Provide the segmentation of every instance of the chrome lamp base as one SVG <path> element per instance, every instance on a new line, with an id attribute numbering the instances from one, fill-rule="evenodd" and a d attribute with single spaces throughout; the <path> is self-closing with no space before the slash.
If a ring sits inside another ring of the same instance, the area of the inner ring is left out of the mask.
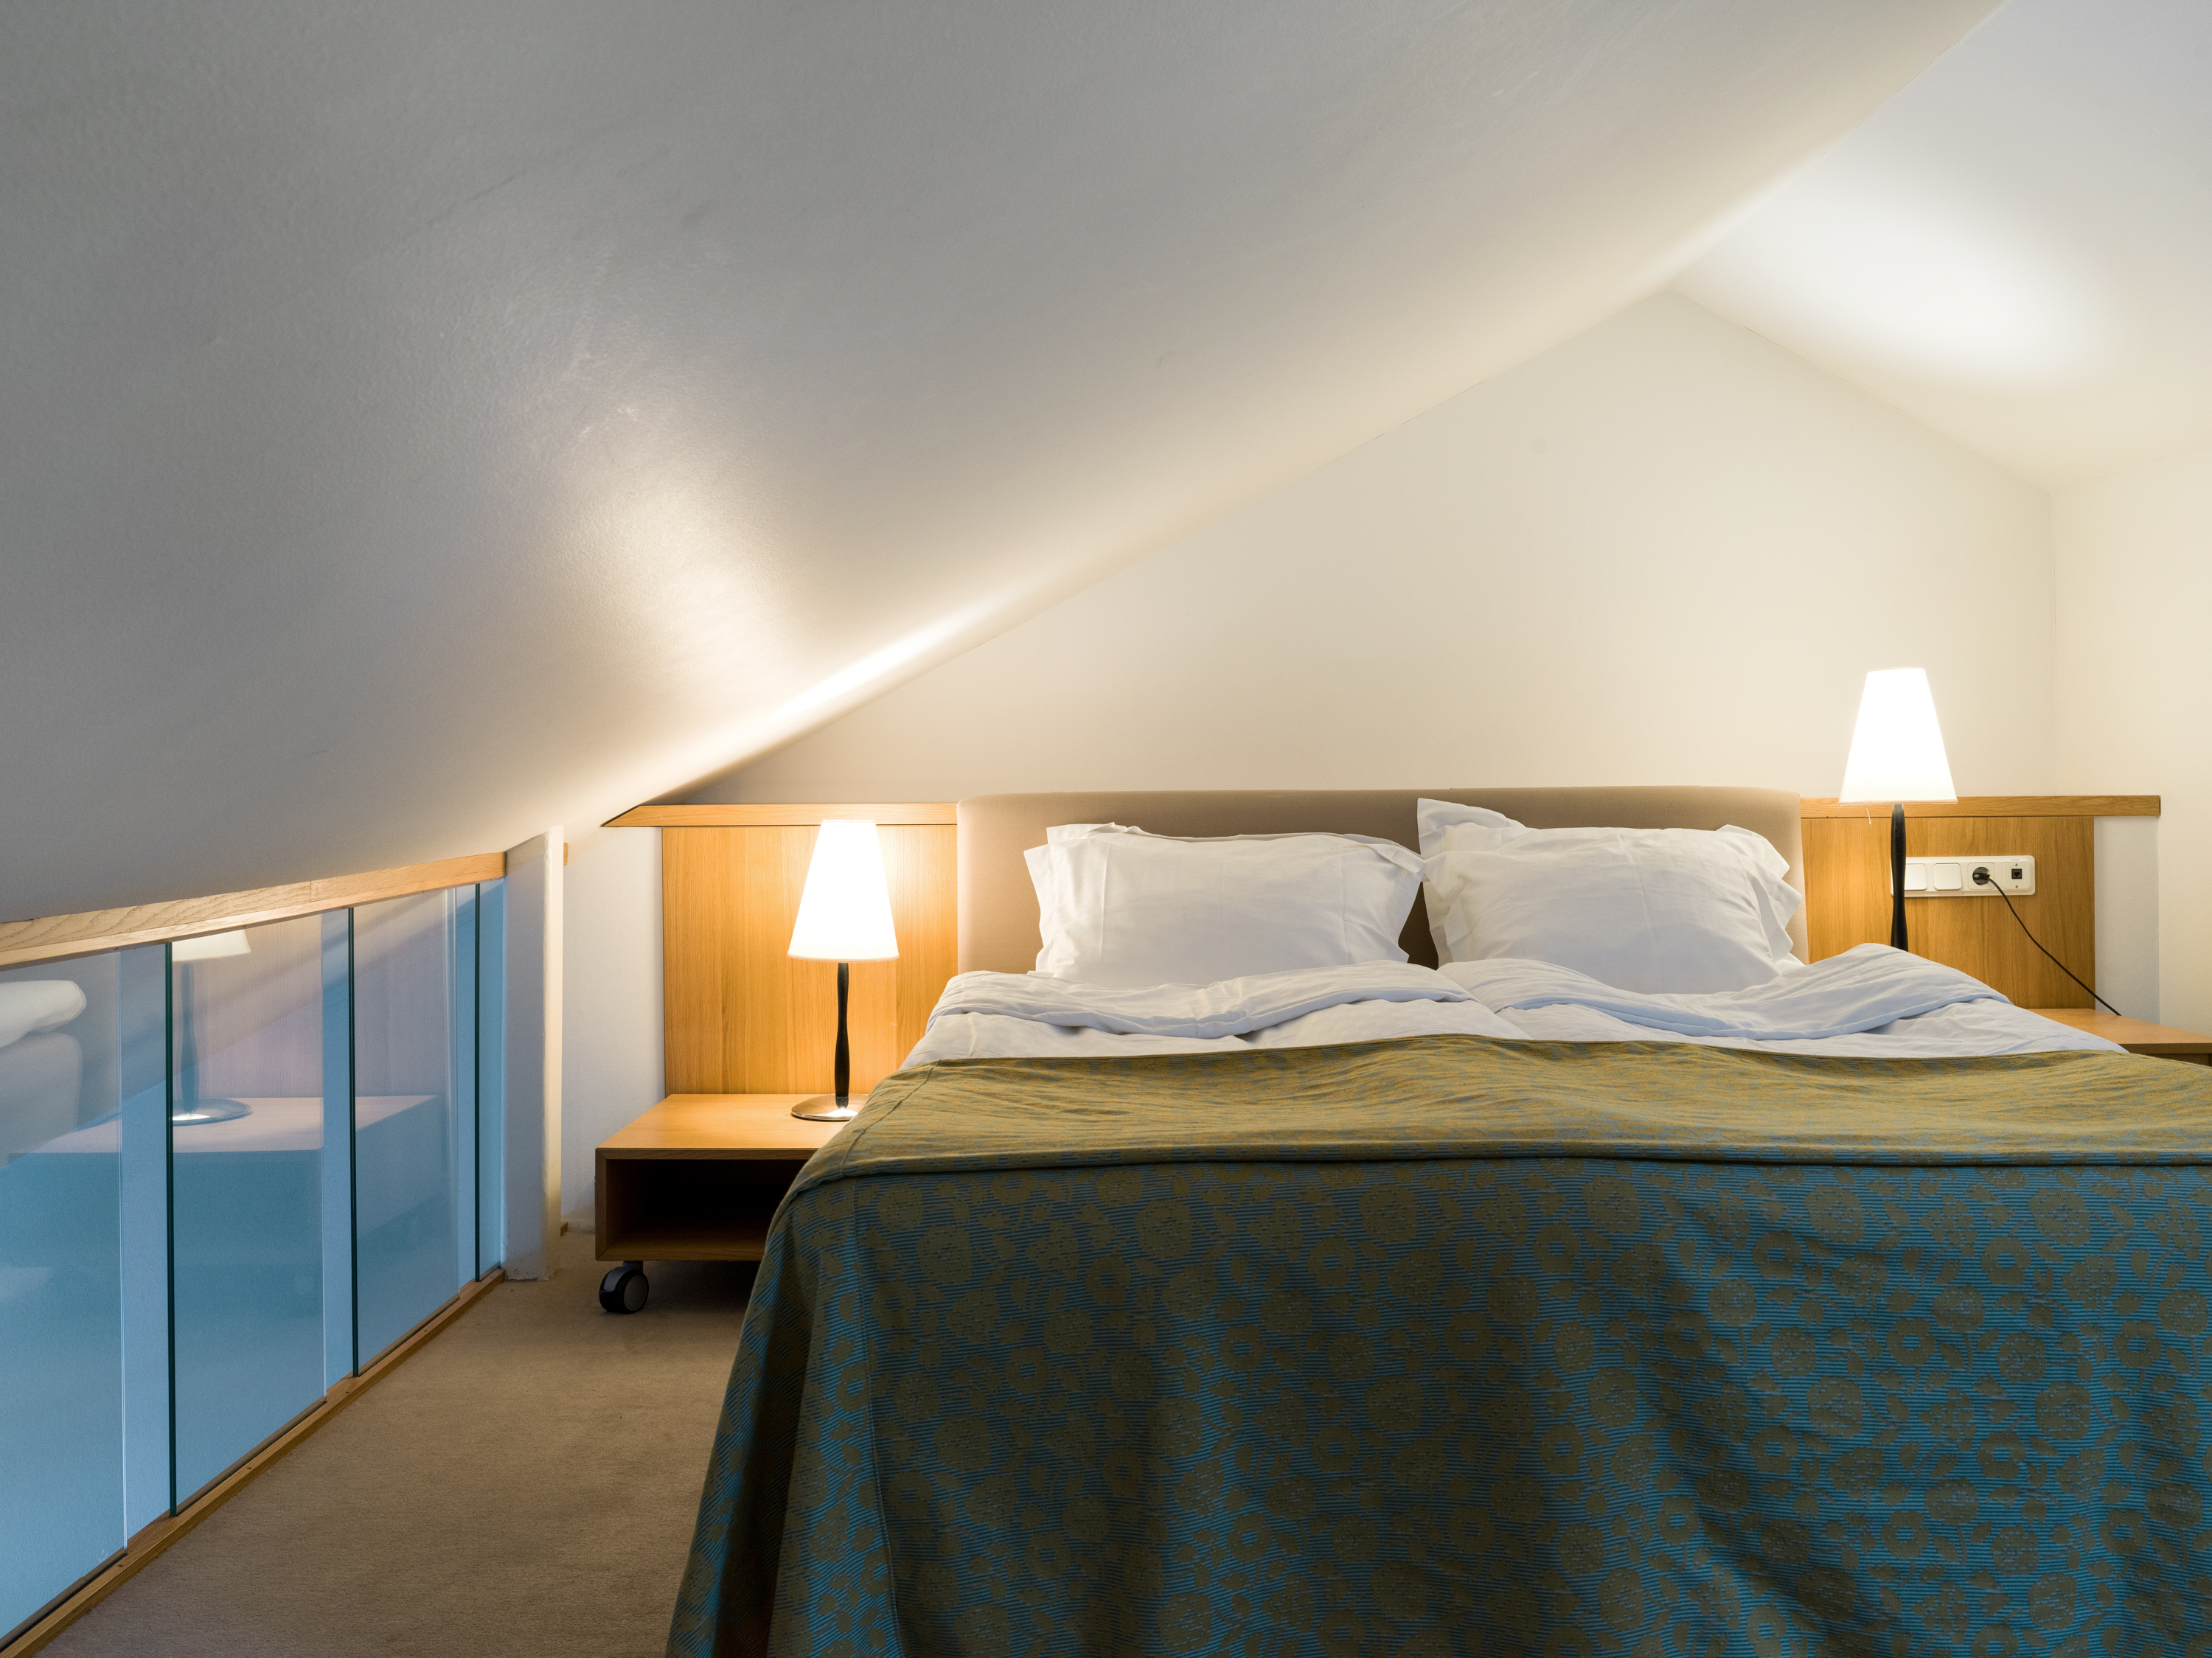
<path id="1" fill-rule="evenodd" d="M 252 1108 L 243 1102 L 234 1099 L 222 1098 L 179 1102 L 172 1113 L 171 1122 L 179 1126 L 216 1123 L 239 1120 L 252 1114 Z"/>
<path id="2" fill-rule="evenodd" d="M 866 1095 L 856 1101 L 833 1094 L 822 1094 L 803 1100 L 791 1108 L 791 1115 L 801 1120 L 821 1121 L 845 1121 L 852 1120 L 866 1102 Z"/>

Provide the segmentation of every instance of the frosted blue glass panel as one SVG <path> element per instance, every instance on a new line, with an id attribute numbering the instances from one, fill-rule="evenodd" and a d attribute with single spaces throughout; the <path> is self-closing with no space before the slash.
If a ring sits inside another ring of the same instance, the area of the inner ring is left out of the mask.
<path id="1" fill-rule="evenodd" d="M 322 914 L 324 1129 L 321 1177 L 325 1374 L 326 1388 L 356 1371 L 354 1268 L 351 992 L 352 912 L 347 908 Z"/>
<path id="2" fill-rule="evenodd" d="M 171 1111 L 175 1491 L 180 1505 L 322 1396 L 324 1364 L 321 1166 L 325 1109 L 322 921 L 313 915 L 172 946 L 172 1040 L 175 1069 Z"/>
<path id="3" fill-rule="evenodd" d="M 449 890 L 389 900 L 354 911 L 355 1223 L 357 1356 L 363 1366 L 437 1309 L 472 1275 L 473 1184 L 461 1178 L 473 1161 L 473 951 L 463 952 L 462 894 Z"/>
<path id="4" fill-rule="evenodd" d="M 119 1209 L 119 1099 L 116 960 L 112 955 L 0 972 L 0 1641 L 125 1545 Z"/>
<path id="5" fill-rule="evenodd" d="M 452 950 L 453 983 L 451 999 L 452 1072 L 455 1091 L 455 1190 L 459 1206 L 454 1242 L 455 1281 L 461 1284 L 478 1278 L 477 1208 L 479 1191 L 479 1035 L 476 1011 L 476 982 L 479 957 L 480 902 L 477 887 L 456 888 L 449 894 L 454 911 Z"/>
<path id="6" fill-rule="evenodd" d="M 166 944 L 152 944 L 118 952 L 121 1121 L 123 1392 L 126 1529 L 134 1533 L 168 1512 L 173 1498 L 171 1434 L 170 1152 L 169 958 Z"/>

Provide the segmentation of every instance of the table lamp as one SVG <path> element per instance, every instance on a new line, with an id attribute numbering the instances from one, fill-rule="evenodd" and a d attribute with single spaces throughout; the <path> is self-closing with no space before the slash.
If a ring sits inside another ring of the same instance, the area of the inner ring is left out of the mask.
<path id="1" fill-rule="evenodd" d="M 1892 946 L 1908 950 L 1905 902 L 1905 802 L 1954 802 L 1957 799 L 1924 670 L 1911 668 L 1869 671 L 1866 680 L 1839 799 L 1843 802 L 1891 802 Z"/>
<path id="2" fill-rule="evenodd" d="M 848 1035 L 848 963 L 854 961 L 895 959 L 898 950 L 875 823 L 830 819 L 820 825 L 787 953 L 793 959 L 836 961 L 838 1020 L 834 1059 L 834 1093 L 805 1098 L 792 1108 L 793 1116 L 811 1121 L 841 1121 L 851 1119 L 858 1110 L 849 1101 L 849 1056 Z"/>

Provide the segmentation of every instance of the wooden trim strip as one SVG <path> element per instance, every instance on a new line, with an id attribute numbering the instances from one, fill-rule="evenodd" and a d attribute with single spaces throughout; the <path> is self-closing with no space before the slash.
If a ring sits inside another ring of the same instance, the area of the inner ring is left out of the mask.
<path id="1" fill-rule="evenodd" d="M 889 825 L 954 825 L 957 822 L 957 803 L 904 804 L 652 805 L 640 806 L 608 821 L 605 826 L 651 828 L 813 826 L 827 819 L 863 819 Z M 2157 795 L 1961 797 L 1956 803 L 1908 803 L 1907 817 L 2160 816 L 2162 799 Z M 1804 798 L 1801 809 L 1805 817 L 1852 817 L 1887 810 L 1882 804 L 1842 803 L 1832 798 Z"/>
<path id="2" fill-rule="evenodd" d="M 605 826 L 652 828 L 811 826 L 828 819 L 861 819 L 889 825 L 954 825 L 957 822 L 957 803 L 903 804 L 729 805 L 643 805 L 608 821 Z M 1906 817 L 2160 816 L 2162 799 L 2156 795 L 2030 796 L 1961 797 L 1958 802 L 1907 804 Z M 1842 803 L 1832 798 L 1804 798 L 1801 805 L 1805 817 L 1852 817 L 1887 810 L 1882 804 Z"/>
<path id="3" fill-rule="evenodd" d="M 196 936 L 417 893 L 498 879 L 505 874 L 504 853 L 494 853 L 352 875 L 315 879 L 269 889 L 164 902 L 111 910 L 0 923 L 0 968 Z"/>
<path id="4" fill-rule="evenodd" d="M 1909 818 L 2012 817 L 2156 817 L 2161 815 L 2161 797 L 2155 795 L 2033 796 L 1961 797 L 1954 803 L 1905 803 L 1905 816 Z M 1887 818 L 1888 803 L 1842 803 L 1832 798 L 1804 798 L 1801 803 L 1803 818 L 1850 818 L 1869 814 Z"/>
<path id="5" fill-rule="evenodd" d="M 610 819 L 605 827 L 668 828 L 814 826 L 826 820 L 863 820 L 886 825 L 951 826 L 957 823 L 957 803 L 918 804 L 714 805 L 646 805 Z"/>
<path id="6" fill-rule="evenodd" d="M 363 1371 L 332 1384 L 324 1400 L 180 1512 L 158 1518 L 130 1539 L 124 1552 L 0 1649 L 0 1658 L 29 1658 L 121 1587 L 313 1432 L 319 1429 L 459 1318 L 503 1278 L 503 1270 L 495 1267 L 483 1278 L 463 1287 L 457 1296 Z"/>

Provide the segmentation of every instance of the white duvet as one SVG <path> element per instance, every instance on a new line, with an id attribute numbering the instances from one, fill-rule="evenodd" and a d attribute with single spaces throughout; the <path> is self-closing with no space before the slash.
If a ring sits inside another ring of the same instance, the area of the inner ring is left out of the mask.
<path id="1" fill-rule="evenodd" d="M 1867 945 L 1747 990 L 1692 995 L 1655 995 L 1622 991 L 1554 964 L 1513 958 L 1449 964 L 1443 972 L 1393 962 L 1306 969 L 1202 985 L 1106 987 L 1036 974 L 963 973 L 950 981 L 908 1064 L 981 1057 L 1094 1057 L 1152 1053 L 1236 1052 L 1266 1047 L 1317 1046 L 1454 1031 L 1511 1040 L 1686 1042 L 1752 1049 L 1855 1057 L 1941 1057 L 2114 1047 L 2112 1043 L 2021 1009 L 1969 976 L 1884 946 Z"/>
<path id="2" fill-rule="evenodd" d="M 1091 985 L 1038 974 L 965 973 L 950 981 L 908 1066 L 953 1058 L 1098 1056 L 1152 1053 L 1236 1052 L 1259 1047 L 1328 1045 L 1381 1038 L 1454 1032 L 1510 1038 L 1524 1034 L 1463 988 L 1433 970 L 1413 964 L 1377 962 L 1351 967 L 1316 968 L 1197 986 L 1171 985 L 1134 989 Z"/>
<path id="3" fill-rule="evenodd" d="M 1533 1038 L 1569 1041 L 1680 1041 L 1763 1050 L 1856 1057 L 1942 1057 L 2069 1049 L 2114 1049 L 2112 1042 L 2017 1007 L 1992 988 L 1956 970 L 1887 946 L 1869 944 L 1743 990 L 1695 994 L 1659 994 L 1624 991 L 1553 963 L 1520 959 L 1449 963 L 1442 972 Z"/>

